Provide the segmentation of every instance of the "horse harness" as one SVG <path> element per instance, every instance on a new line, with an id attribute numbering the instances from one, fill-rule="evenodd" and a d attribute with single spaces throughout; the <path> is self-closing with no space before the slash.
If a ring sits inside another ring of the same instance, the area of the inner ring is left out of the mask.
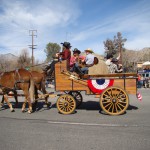
<path id="1" fill-rule="evenodd" d="M 17 86 L 18 83 L 30 83 L 30 81 L 26 81 L 22 79 L 21 78 L 18 68 L 17 70 L 16 68 L 15 73 L 14 80 L 15 80 L 14 88 L 17 90 L 18 89 L 19 90 Z M 18 75 L 18 80 L 16 79 L 15 78 L 17 78 Z"/>
<path id="2" fill-rule="evenodd" d="M 14 87 L 13 88 L 5 86 L 4 86 L 0 84 L 0 88 L 2 88 L 3 92 L 7 92 L 6 93 L 10 91 L 19 90 L 18 86 L 16 85 L 19 83 L 29 83 L 29 81 L 26 81 L 22 79 L 21 78 L 20 74 L 17 68 L 14 73 L 14 82 L 15 80 Z M 1 78 L 4 74 L 3 72 L 0 76 L 0 80 Z M 18 80 L 16 79 L 17 77 L 18 75 Z"/>

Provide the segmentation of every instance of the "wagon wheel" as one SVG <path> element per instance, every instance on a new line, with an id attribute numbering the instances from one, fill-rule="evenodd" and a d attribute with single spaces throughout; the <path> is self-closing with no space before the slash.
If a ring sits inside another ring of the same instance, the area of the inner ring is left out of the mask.
<path id="1" fill-rule="evenodd" d="M 108 114 L 113 115 L 119 115 L 124 113 L 128 107 L 129 103 L 129 99 L 127 94 L 123 89 L 116 87 L 110 87 L 106 89 L 102 94 L 100 100 L 100 105 L 103 110 L 104 111 Z"/>
<path id="2" fill-rule="evenodd" d="M 74 112 L 76 107 L 76 102 L 74 98 L 72 98 L 74 97 L 68 94 L 63 94 L 65 95 L 61 95 L 58 99 L 56 104 L 57 106 L 58 111 L 63 114 L 70 114 Z"/>
<path id="3" fill-rule="evenodd" d="M 81 104 L 83 100 L 83 98 L 80 92 L 76 91 L 70 91 L 67 93 L 73 96 L 73 97 L 76 101 L 76 108 L 78 108 Z"/>

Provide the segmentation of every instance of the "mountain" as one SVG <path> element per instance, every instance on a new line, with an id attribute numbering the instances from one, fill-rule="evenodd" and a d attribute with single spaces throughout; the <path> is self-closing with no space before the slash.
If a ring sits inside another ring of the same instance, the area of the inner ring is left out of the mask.
<path id="1" fill-rule="evenodd" d="M 19 57 L 14 55 L 14 54 L 9 53 L 7 54 L 0 54 L 0 58 L 2 58 L 9 61 L 14 61 L 12 60 L 16 61 L 18 58 Z"/>
<path id="2" fill-rule="evenodd" d="M 150 61 L 150 47 L 146 47 L 148 48 L 144 48 L 140 50 L 126 50 L 123 54 L 124 56 L 122 57 L 127 56 L 125 58 L 131 59 L 130 60 L 130 62 L 141 62 Z"/>

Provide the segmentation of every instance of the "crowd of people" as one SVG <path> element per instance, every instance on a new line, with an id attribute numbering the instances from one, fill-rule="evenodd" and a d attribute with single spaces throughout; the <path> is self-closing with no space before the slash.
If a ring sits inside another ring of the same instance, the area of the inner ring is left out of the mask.
<path id="1" fill-rule="evenodd" d="M 138 73 L 138 77 L 137 88 L 142 88 L 142 87 L 146 88 L 150 88 L 150 78 L 148 77 L 144 77 L 143 75 L 139 74 Z"/>
<path id="2" fill-rule="evenodd" d="M 94 65 L 95 57 L 93 53 L 94 53 L 92 49 L 88 48 L 84 50 L 86 56 L 82 56 L 81 53 L 81 51 L 77 48 L 76 47 L 73 51 L 73 55 L 71 57 L 71 47 L 72 47 L 70 43 L 68 42 L 63 42 L 65 43 L 61 43 L 63 48 L 62 47 L 62 52 L 58 53 L 55 54 L 55 57 L 59 59 L 55 60 L 55 58 L 49 66 L 47 66 L 46 70 L 48 70 L 49 68 L 48 76 L 52 76 L 52 73 L 53 75 L 55 65 L 58 61 L 67 60 L 67 67 L 69 71 L 80 75 L 88 74 L 89 68 L 93 66 Z M 120 57 L 120 55 L 116 58 L 114 58 L 112 54 L 107 54 L 106 58 L 106 62 L 105 62 L 108 68 L 108 72 L 111 73 L 121 73 L 123 71 L 122 66 L 122 65 L 118 63 L 118 61 Z"/>

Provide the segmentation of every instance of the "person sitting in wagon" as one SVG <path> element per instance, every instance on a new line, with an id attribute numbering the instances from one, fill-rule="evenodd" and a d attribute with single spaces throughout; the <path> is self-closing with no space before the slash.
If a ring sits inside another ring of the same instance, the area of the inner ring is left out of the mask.
<path id="1" fill-rule="evenodd" d="M 97 58 L 91 53 L 94 53 L 93 50 L 92 50 L 89 48 L 85 50 L 86 55 L 85 59 L 81 59 L 80 63 L 78 62 L 77 61 L 74 65 L 74 68 L 73 68 L 76 72 L 77 73 L 80 75 L 88 74 L 89 67 L 92 67 L 94 64 L 95 57 L 98 64 L 98 62 Z"/>
<path id="2" fill-rule="evenodd" d="M 108 68 L 109 71 L 110 69 L 109 70 L 111 63 L 111 62 L 113 58 L 113 55 L 111 54 L 107 54 L 105 64 L 106 62 L 106 64 Z"/>
<path id="3" fill-rule="evenodd" d="M 81 71 L 80 67 L 78 71 L 78 68 L 79 64 L 86 59 L 85 58 L 85 57 L 80 55 L 81 51 L 76 48 L 73 50 L 73 55 L 70 60 L 70 71 L 73 72 L 81 72 Z"/>
<path id="4" fill-rule="evenodd" d="M 78 63 L 75 64 L 75 68 L 78 72 L 80 75 L 88 74 L 89 67 L 92 67 L 94 64 L 94 59 L 93 50 L 92 50 L 89 48 L 85 50 L 86 56 L 84 60 L 82 60 L 80 64 Z"/>
<path id="5" fill-rule="evenodd" d="M 120 59 L 120 53 L 119 56 L 117 58 L 113 58 L 113 55 L 111 54 L 107 54 L 107 55 L 106 59 L 107 58 L 106 62 L 105 62 L 108 68 L 109 73 L 120 73 L 124 70 L 121 68 L 119 69 L 117 65 L 118 63 L 119 57 Z"/>
<path id="6" fill-rule="evenodd" d="M 120 56 L 120 52 L 117 58 L 113 58 L 113 55 L 110 53 L 108 53 L 106 57 L 107 60 L 105 62 L 107 66 L 109 73 L 121 73 L 123 71 L 122 67 L 119 67 L 121 64 L 118 65 L 118 63 Z"/>
<path id="7" fill-rule="evenodd" d="M 85 64 L 85 66 L 81 68 L 82 73 L 84 74 L 88 74 L 89 67 L 92 67 L 94 64 L 94 60 L 95 56 L 92 54 L 94 53 L 92 49 L 88 48 L 86 50 L 85 49 L 86 57 L 84 61 L 81 62 L 84 64 Z"/>
<path id="8" fill-rule="evenodd" d="M 120 73 L 124 70 L 122 68 L 118 68 L 118 59 L 114 58 L 113 58 L 111 62 L 110 67 L 109 69 L 110 73 Z"/>
<path id="9" fill-rule="evenodd" d="M 69 68 L 70 65 L 71 51 L 70 52 L 71 44 L 68 42 L 63 42 L 65 43 L 60 43 L 63 45 L 62 52 L 58 53 L 56 53 L 56 57 L 60 60 L 60 59 L 63 60 L 67 60 L 67 67 Z M 50 69 L 49 73 L 47 74 L 51 77 L 54 71 L 55 64 L 59 61 L 52 60 L 54 61 L 47 67 L 46 68 L 45 70 L 48 71 L 46 70 Z"/>

